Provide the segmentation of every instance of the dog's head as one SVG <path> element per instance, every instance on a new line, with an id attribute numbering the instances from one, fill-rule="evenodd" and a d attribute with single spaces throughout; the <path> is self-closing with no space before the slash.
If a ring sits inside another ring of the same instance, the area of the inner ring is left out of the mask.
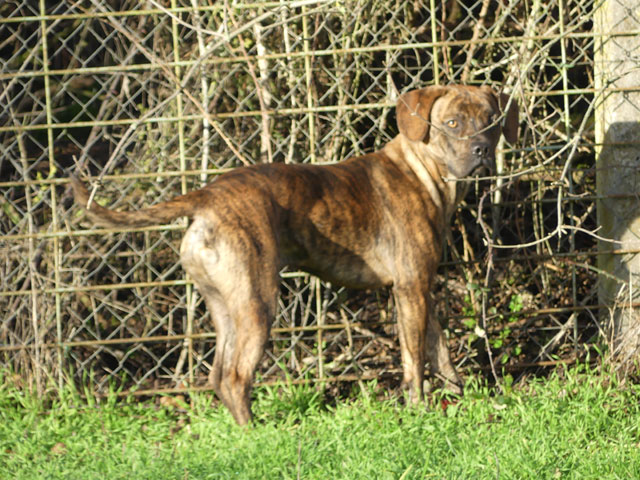
<path id="1" fill-rule="evenodd" d="M 518 109 L 516 101 L 512 99 L 508 108 L 509 96 L 504 94 L 497 95 L 490 87 L 452 86 L 433 86 L 407 92 L 398 99 L 396 110 L 399 132 L 412 142 L 421 142 L 427 145 L 431 154 L 437 157 L 446 167 L 450 176 L 460 178 L 470 175 L 484 167 L 492 169 L 495 162 L 495 151 L 501 132 L 510 144 L 516 143 L 518 135 Z"/>

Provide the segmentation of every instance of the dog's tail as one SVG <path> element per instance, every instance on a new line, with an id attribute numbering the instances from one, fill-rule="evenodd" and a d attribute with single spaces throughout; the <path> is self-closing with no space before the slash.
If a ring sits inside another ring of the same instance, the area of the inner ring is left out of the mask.
<path id="1" fill-rule="evenodd" d="M 112 210 L 99 205 L 94 200 L 87 209 L 90 194 L 86 187 L 77 177 L 72 175 L 70 181 L 74 194 L 75 202 L 83 208 L 94 224 L 107 227 L 139 227 L 164 224 L 182 216 L 193 217 L 199 206 L 203 204 L 204 198 L 209 193 L 204 190 L 197 190 L 141 210 L 125 212 Z"/>

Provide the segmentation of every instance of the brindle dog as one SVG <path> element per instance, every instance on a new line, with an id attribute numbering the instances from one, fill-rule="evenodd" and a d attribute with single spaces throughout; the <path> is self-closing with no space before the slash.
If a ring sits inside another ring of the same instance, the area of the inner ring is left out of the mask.
<path id="1" fill-rule="evenodd" d="M 252 419 L 250 394 L 256 367 L 263 354 L 276 309 L 280 271 L 285 265 L 312 273 L 337 285 L 366 289 L 392 287 L 397 312 L 404 382 L 413 403 L 422 400 L 425 361 L 428 356 L 432 372 L 447 380 L 449 388 L 461 393 L 461 381 L 449 357 L 446 339 L 437 319 L 432 314 L 431 290 L 452 211 L 466 191 L 466 182 L 455 182 L 493 165 L 496 145 L 501 132 L 511 144 L 517 139 L 518 115 L 515 101 L 506 113 L 507 96 L 495 94 L 490 88 L 453 85 L 409 91 L 398 99 L 396 111 L 399 134 L 379 151 L 327 166 L 264 164 L 233 170 L 199 190 L 136 212 L 116 212 L 88 202 L 88 191 L 76 178 L 70 178 L 77 202 L 97 225 L 135 227 L 166 223 L 182 215 L 193 219 L 181 243 L 181 260 L 207 304 L 217 335 L 216 350 L 209 378 L 212 387 L 240 425 Z"/>

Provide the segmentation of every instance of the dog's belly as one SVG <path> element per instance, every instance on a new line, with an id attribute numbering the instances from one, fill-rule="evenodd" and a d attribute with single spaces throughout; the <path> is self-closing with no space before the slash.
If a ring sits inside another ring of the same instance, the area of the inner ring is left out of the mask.
<path id="1" fill-rule="evenodd" d="M 392 285 L 392 277 L 389 271 L 383 267 L 383 262 L 368 255 L 369 258 L 350 252 L 341 251 L 338 255 L 331 252 L 317 250 L 311 255 L 285 255 L 283 259 L 284 264 L 294 269 L 299 269 L 315 275 L 324 280 L 336 285 L 359 289 L 374 289 Z"/>

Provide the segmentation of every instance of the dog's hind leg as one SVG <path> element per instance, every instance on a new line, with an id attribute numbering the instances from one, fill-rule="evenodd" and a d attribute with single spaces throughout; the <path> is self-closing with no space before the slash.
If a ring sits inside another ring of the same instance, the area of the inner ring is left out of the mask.
<path id="1" fill-rule="evenodd" d="M 213 219 L 196 218 L 184 237 L 181 249 L 182 263 L 206 301 L 217 335 L 213 366 L 208 379 L 216 393 L 239 424 L 247 424 L 251 419 L 251 389 L 256 368 L 264 352 L 269 335 L 270 326 L 275 314 L 279 280 L 275 248 L 270 248 L 265 241 L 263 246 L 244 229 L 220 229 Z"/>
<path id="2" fill-rule="evenodd" d="M 221 381 L 223 372 L 229 368 L 230 360 L 229 351 L 233 350 L 235 342 L 235 329 L 227 308 L 221 299 L 219 293 L 210 288 L 206 289 L 199 286 L 199 289 L 204 298 L 213 324 L 216 332 L 216 341 L 214 358 L 211 370 L 208 377 L 208 383 L 214 390 L 219 399 L 231 410 L 230 399 L 221 391 Z"/>
<path id="3" fill-rule="evenodd" d="M 251 392 L 255 371 L 265 349 L 269 335 L 269 327 L 275 314 L 275 300 L 271 306 L 255 298 L 247 298 L 247 302 L 239 302 L 237 297 L 231 302 L 231 309 L 215 294 L 209 292 L 204 296 L 216 331 L 216 344 L 213 364 L 209 376 L 209 383 L 221 400 L 230 411 L 237 422 L 242 425 L 251 421 Z M 237 292 L 238 296 L 246 296 L 241 292 Z"/>
<path id="4" fill-rule="evenodd" d="M 221 378 L 221 390 L 231 403 L 230 409 L 237 422 L 242 425 L 247 423 L 252 419 L 251 404 L 251 392 L 256 369 L 264 353 L 269 336 L 270 325 L 275 314 L 275 293 L 274 302 L 267 302 L 254 298 L 247 298 L 247 301 L 241 311 L 232 312 L 235 326 L 235 336 L 233 349 L 229 353 L 229 366 L 225 360 Z"/>
<path id="5" fill-rule="evenodd" d="M 221 362 L 222 368 L 220 375 L 220 390 L 238 424 L 243 425 L 252 420 L 251 405 L 251 393 L 256 369 L 264 353 L 269 338 L 270 328 L 276 313 L 279 280 L 277 268 L 278 263 L 274 257 L 263 250 L 260 256 L 251 256 L 246 249 L 242 252 L 230 252 L 227 256 L 230 273 L 222 282 L 221 288 L 233 330 L 233 341 L 228 337 Z M 233 280 L 229 281 L 230 275 Z"/>

